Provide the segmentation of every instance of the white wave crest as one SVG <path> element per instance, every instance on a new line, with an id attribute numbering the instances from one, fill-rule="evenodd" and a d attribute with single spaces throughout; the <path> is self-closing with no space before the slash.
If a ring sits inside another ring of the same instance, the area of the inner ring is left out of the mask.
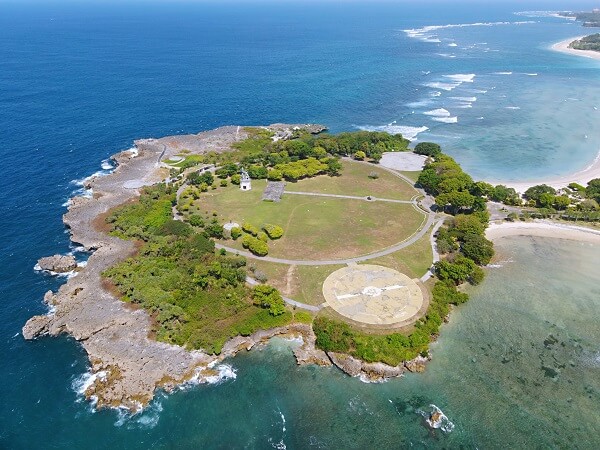
<path id="1" fill-rule="evenodd" d="M 456 100 L 462 102 L 468 103 L 472 103 L 477 101 L 477 97 L 450 97 L 451 99 Z"/>
<path id="2" fill-rule="evenodd" d="M 511 71 L 501 71 L 499 72 L 495 72 L 492 74 L 497 75 L 511 75 L 514 73 Z"/>
<path id="3" fill-rule="evenodd" d="M 459 45 L 454 42 L 451 43 L 449 43 L 448 46 L 451 47 L 456 47 Z"/>
<path id="4" fill-rule="evenodd" d="M 423 114 L 426 115 L 436 117 L 449 117 L 451 113 L 447 110 L 443 108 L 433 110 L 424 112 Z"/>
<path id="5" fill-rule="evenodd" d="M 429 83 L 425 83 L 423 86 L 435 89 L 447 91 L 451 91 L 457 87 L 462 83 L 453 82 L 455 83 L 437 82 L 431 82 Z"/>
<path id="6" fill-rule="evenodd" d="M 434 91 L 429 94 L 433 97 L 439 97 L 443 94 L 439 91 Z"/>
<path id="7" fill-rule="evenodd" d="M 456 55 L 452 54 L 442 53 L 437 53 L 437 55 L 446 58 L 452 58 L 450 59 L 456 58 Z"/>
<path id="8" fill-rule="evenodd" d="M 412 140 L 416 139 L 419 134 L 425 131 L 429 130 L 429 128 L 425 126 L 419 127 L 396 125 L 391 124 L 380 126 L 370 126 L 366 125 L 362 126 L 355 126 L 355 128 L 366 131 L 382 131 L 386 132 L 390 134 L 400 134 L 407 139 Z"/>
<path id="9" fill-rule="evenodd" d="M 452 432 L 455 426 L 442 411 L 442 410 L 433 404 L 429 404 L 430 411 L 425 411 L 419 408 L 416 412 L 425 418 L 426 421 L 429 426 L 434 429 L 440 429 L 445 432 L 448 433 Z"/>
<path id="10" fill-rule="evenodd" d="M 512 110 L 520 110 L 521 108 L 517 106 L 508 106 L 506 107 L 505 108 L 505 109 Z"/>
<path id="11" fill-rule="evenodd" d="M 433 40 L 440 42 L 434 32 L 445 29 L 471 27 L 487 27 L 496 26 L 519 25 L 530 24 L 537 23 L 534 21 L 526 21 L 508 22 L 483 22 L 459 24 L 436 25 L 426 26 L 419 28 L 401 30 L 410 38 L 417 39 L 426 42 L 433 42 Z"/>
<path id="12" fill-rule="evenodd" d="M 457 82 L 465 83 L 463 82 L 473 83 L 476 76 L 475 74 L 454 74 L 452 75 L 443 75 L 444 78 L 447 78 Z"/>
<path id="13" fill-rule="evenodd" d="M 458 121 L 458 117 L 454 116 L 456 117 L 435 117 L 431 119 L 438 122 L 447 123 L 457 123 Z"/>
<path id="14" fill-rule="evenodd" d="M 211 384 L 219 384 L 227 380 L 235 380 L 237 376 L 234 368 L 227 364 L 217 364 L 214 362 L 203 368 L 199 368 L 191 378 L 187 381 L 183 387 L 186 385 Z M 211 369 L 209 373 L 206 372 L 206 368 Z"/>

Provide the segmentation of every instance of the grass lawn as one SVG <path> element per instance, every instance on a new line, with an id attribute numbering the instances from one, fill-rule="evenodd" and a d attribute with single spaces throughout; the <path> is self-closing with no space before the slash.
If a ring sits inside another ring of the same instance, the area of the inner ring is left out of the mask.
<path id="1" fill-rule="evenodd" d="M 251 260 L 248 265 L 253 264 L 260 270 L 267 274 L 268 278 L 267 284 L 274 286 L 285 296 L 300 302 L 316 306 L 324 302 L 325 300 L 322 294 L 322 287 L 323 283 L 328 276 L 335 271 L 344 266 L 340 265 L 314 266 L 292 266 L 284 264 L 273 263 L 257 260 Z"/>
<path id="2" fill-rule="evenodd" d="M 421 278 L 431 266 L 433 262 L 433 255 L 429 239 L 430 234 L 427 233 L 415 243 L 408 247 L 386 256 L 370 260 L 363 262 L 366 264 L 376 264 L 392 268 L 414 278 Z"/>
<path id="3" fill-rule="evenodd" d="M 291 259 L 339 259 L 367 254 L 387 247 L 407 238 L 415 232 L 423 222 L 424 215 L 415 210 L 410 204 L 399 204 L 384 202 L 369 202 L 361 200 L 285 195 L 279 203 L 261 201 L 262 193 L 266 184 L 265 180 L 253 181 L 252 191 L 241 192 L 237 186 L 230 186 L 205 193 L 196 202 L 199 213 L 210 217 L 215 211 L 221 222 L 225 223 L 231 220 L 240 224 L 247 221 L 258 227 L 265 223 L 270 223 L 282 226 L 285 232 L 281 239 L 269 242 L 270 256 Z M 227 245 L 241 249 L 241 241 L 227 241 Z"/>
<path id="4" fill-rule="evenodd" d="M 325 175 L 303 180 L 296 183 L 287 183 L 286 191 L 300 191 L 364 197 L 369 196 L 400 200 L 409 200 L 418 193 L 412 186 L 400 178 L 373 164 L 342 160 L 343 169 L 339 177 L 330 177 Z M 372 179 L 367 176 L 373 171 L 379 175 L 379 179 Z"/>
<path id="5" fill-rule="evenodd" d="M 412 183 L 416 183 L 418 178 L 421 173 L 421 171 L 401 171 L 400 173 L 408 178 L 414 182 Z"/>

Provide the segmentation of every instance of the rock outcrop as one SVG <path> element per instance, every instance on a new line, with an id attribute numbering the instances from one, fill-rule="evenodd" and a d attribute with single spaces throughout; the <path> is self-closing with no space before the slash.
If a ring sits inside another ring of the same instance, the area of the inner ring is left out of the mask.
<path id="1" fill-rule="evenodd" d="M 44 257 L 38 260 L 38 265 L 41 270 L 57 273 L 64 273 L 72 271 L 77 268 L 77 262 L 74 256 L 68 255 L 55 255 L 48 257 Z"/>

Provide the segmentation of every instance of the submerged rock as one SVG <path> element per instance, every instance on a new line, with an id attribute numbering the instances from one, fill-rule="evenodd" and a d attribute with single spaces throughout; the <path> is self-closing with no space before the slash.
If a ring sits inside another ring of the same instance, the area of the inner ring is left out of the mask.
<path id="1" fill-rule="evenodd" d="M 44 257 L 38 260 L 38 265 L 41 270 L 57 273 L 64 273 L 69 272 L 77 268 L 77 262 L 74 256 L 68 255 L 55 255 L 48 257 Z"/>

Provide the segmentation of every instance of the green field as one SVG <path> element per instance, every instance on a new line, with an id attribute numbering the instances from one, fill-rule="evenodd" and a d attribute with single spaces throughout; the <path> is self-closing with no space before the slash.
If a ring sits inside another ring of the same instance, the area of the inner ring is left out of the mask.
<path id="1" fill-rule="evenodd" d="M 365 264 L 376 264 L 392 268 L 414 278 L 419 278 L 423 276 L 431 266 L 433 262 L 433 256 L 430 241 L 430 233 L 426 233 L 420 240 L 407 247 L 389 255 L 366 261 Z"/>
<path id="2" fill-rule="evenodd" d="M 282 226 L 286 233 L 281 239 L 269 242 L 269 256 L 290 259 L 314 259 L 318 260 L 347 258 L 366 254 L 383 249 L 407 238 L 414 233 L 423 221 L 424 216 L 411 205 L 385 202 L 370 202 L 362 200 L 305 196 L 301 195 L 284 195 L 280 203 L 261 201 L 262 192 L 265 182 L 253 182 L 253 191 L 241 192 L 235 185 L 203 194 L 197 202 L 199 211 L 210 214 L 214 211 L 223 223 L 233 221 L 238 223 L 249 222 L 258 227 L 265 223 L 270 223 Z M 227 241 L 227 245 L 241 249 L 241 242 Z"/>
<path id="3" fill-rule="evenodd" d="M 342 160 L 343 169 L 339 177 L 331 177 L 324 175 L 313 178 L 302 180 L 296 183 L 289 183 L 285 186 L 287 191 L 301 191 L 365 197 L 370 196 L 382 198 L 401 200 L 410 200 L 419 193 L 408 183 L 384 169 L 373 164 L 354 162 L 356 161 Z M 372 179 L 368 176 L 374 171 L 380 178 Z"/>

